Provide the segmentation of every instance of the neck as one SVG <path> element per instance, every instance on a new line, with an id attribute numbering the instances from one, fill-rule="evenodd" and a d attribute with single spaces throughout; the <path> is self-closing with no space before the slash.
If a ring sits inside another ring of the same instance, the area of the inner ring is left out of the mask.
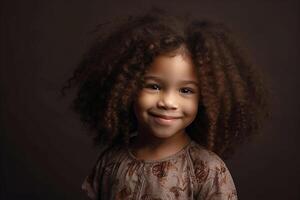
<path id="1" fill-rule="evenodd" d="M 186 146 L 190 141 L 191 140 L 186 132 L 179 133 L 169 138 L 159 138 L 155 137 L 150 134 L 141 134 L 141 132 L 139 132 L 139 134 L 132 140 L 131 144 L 133 152 L 138 159 L 149 160 L 155 160 L 162 159 L 166 157 L 170 156 L 176 153 Z"/>

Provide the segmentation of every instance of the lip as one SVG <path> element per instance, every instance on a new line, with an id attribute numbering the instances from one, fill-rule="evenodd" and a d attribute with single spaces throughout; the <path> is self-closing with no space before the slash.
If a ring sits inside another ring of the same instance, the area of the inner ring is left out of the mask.
<path id="1" fill-rule="evenodd" d="M 181 118 L 182 117 L 175 116 L 163 115 L 154 113 L 150 113 L 150 114 L 153 118 L 155 122 L 161 125 L 171 125 L 177 120 Z"/>
<path id="2" fill-rule="evenodd" d="M 152 116 L 164 119 L 169 120 L 182 118 L 180 116 L 176 116 L 166 115 L 155 113 L 150 113 L 151 116 L 152 114 Z"/>

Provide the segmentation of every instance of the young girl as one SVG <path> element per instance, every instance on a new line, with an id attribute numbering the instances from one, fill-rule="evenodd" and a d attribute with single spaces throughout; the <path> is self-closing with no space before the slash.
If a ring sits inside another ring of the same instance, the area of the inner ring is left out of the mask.
<path id="1" fill-rule="evenodd" d="M 85 180 L 82 187 L 91 199 L 109 200 L 126 199 L 160 200 L 173 199 L 186 200 L 190 199 L 213 200 L 238 199 L 234 183 L 229 171 L 220 157 L 225 158 L 231 155 L 236 145 L 259 130 L 260 121 L 267 114 L 266 93 L 264 86 L 255 69 L 248 64 L 234 42 L 229 32 L 223 25 L 194 19 L 174 17 L 157 10 L 151 10 L 148 14 L 129 18 L 106 35 L 101 34 L 94 45 L 85 56 L 65 88 L 78 87 L 78 94 L 74 101 L 74 108 L 81 116 L 81 120 L 92 130 L 96 132 L 95 142 L 101 147 L 100 155 L 91 173 Z"/>

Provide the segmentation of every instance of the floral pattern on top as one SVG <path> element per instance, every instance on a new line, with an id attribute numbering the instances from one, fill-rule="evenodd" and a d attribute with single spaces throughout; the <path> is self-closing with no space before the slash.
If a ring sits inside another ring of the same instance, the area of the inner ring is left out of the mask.
<path id="1" fill-rule="evenodd" d="M 83 182 L 82 188 L 91 200 L 237 200 L 237 192 L 233 180 L 229 171 L 224 162 L 214 153 L 206 149 L 191 139 L 189 144 L 177 153 L 164 159 L 155 161 L 139 160 L 132 154 L 128 148 L 117 146 L 109 147 L 102 151 L 93 169 Z"/>

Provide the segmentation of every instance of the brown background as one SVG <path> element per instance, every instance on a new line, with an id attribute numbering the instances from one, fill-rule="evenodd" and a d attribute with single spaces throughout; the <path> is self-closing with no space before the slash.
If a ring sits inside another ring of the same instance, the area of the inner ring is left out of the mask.
<path id="1" fill-rule="evenodd" d="M 0 148 L 0 199 L 10 200 L 21 199 L 85 199 L 85 195 L 80 190 L 81 183 L 93 165 L 97 154 L 84 128 L 80 125 L 78 117 L 69 109 L 68 104 L 71 98 L 62 99 L 58 96 L 58 92 L 65 79 L 67 79 L 86 49 L 91 38 L 90 31 L 99 23 L 105 20 L 133 13 L 148 8 L 153 4 L 174 12 L 190 12 L 197 16 L 210 18 L 230 24 L 248 47 L 253 59 L 269 77 L 268 82 L 273 91 L 272 100 L 273 118 L 266 123 L 263 134 L 250 143 L 244 145 L 232 160 L 227 161 L 236 185 L 240 199 L 244 200 L 263 199 L 300 199 L 300 165 L 298 151 L 300 143 L 299 112 L 299 65 L 300 5 L 299 1 L 244 0 L 236 1 L 229 0 L 193 1 L 189 0 L 173 1 L 156 0 L 154 4 L 145 0 L 125 1 L 100 0 L 78 1 L 7 0 L 1 2 L 1 24 L 0 112 Z"/>

